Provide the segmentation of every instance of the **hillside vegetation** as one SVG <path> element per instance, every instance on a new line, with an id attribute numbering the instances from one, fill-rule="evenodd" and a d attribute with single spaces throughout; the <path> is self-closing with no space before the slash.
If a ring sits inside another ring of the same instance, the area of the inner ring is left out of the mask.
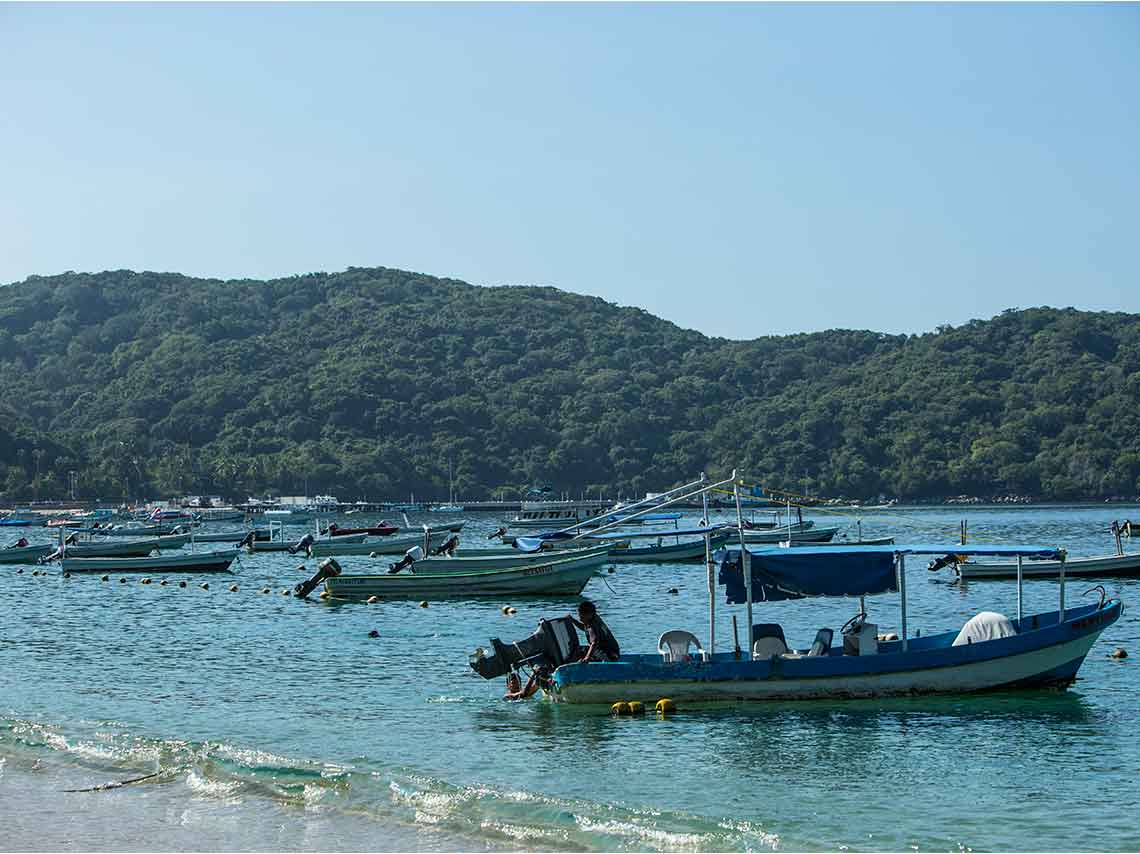
<path id="1" fill-rule="evenodd" d="M 393 269 L 356 269 L 267 281 L 221 281 L 128 271 L 36 277 L 0 289 L 0 490 L 9 500 L 66 496 L 69 471 L 76 471 L 80 495 L 108 499 L 202 491 L 242 498 L 255 492 L 329 492 L 344 498 L 446 497 L 449 457 L 459 495 L 516 494 L 522 485 L 547 482 L 558 490 L 637 494 L 736 466 L 761 483 L 826 496 L 924 498 L 1017 493 L 1051 500 L 1135 496 L 1140 485 L 1140 316 L 1040 308 L 915 336 L 839 330 L 739 342 L 705 337 L 637 310 L 549 288 L 485 288 Z"/>

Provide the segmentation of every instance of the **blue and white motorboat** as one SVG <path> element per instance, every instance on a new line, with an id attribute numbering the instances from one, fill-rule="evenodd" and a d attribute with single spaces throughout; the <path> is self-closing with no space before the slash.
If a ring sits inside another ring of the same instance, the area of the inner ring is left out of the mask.
<path id="1" fill-rule="evenodd" d="M 1063 561 L 1064 551 L 1052 547 L 969 546 L 858 546 L 845 549 L 808 547 L 719 551 L 719 580 L 730 604 L 746 605 L 747 646 L 717 653 L 713 635 L 707 650 L 691 631 L 676 629 L 662 633 L 656 653 L 623 655 L 617 661 L 583 663 L 574 628 L 564 621 L 543 621 L 537 634 L 510 647 L 493 640 L 494 653 L 474 656 L 471 667 L 488 678 L 512 667 L 543 665 L 550 671 L 542 686 L 552 701 L 574 704 L 611 704 L 624 701 L 694 703 L 755 700 L 876 697 L 1070 685 L 1099 635 L 1122 615 L 1123 603 L 1114 599 L 1067 609 L 1062 570 L 1058 610 L 1023 616 L 1019 581 L 1016 619 L 987 611 L 974 616 L 964 626 L 940 634 L 912 637 L 907 633 L 906 562 L 907 555 L 978 556 Z M 790 649 L 778 623 L 752 623 L 752 604 L 813 597 L 858 597 L 859 611 L 841 630 L 839 644 L 831 627 L 819 629 L 809 649 Z M 900 633 L 881 637 L 865 611 L 865 596 L 900 593 Z M 710 634 L 715 626 L 715 602 L 710 565 Z"/>

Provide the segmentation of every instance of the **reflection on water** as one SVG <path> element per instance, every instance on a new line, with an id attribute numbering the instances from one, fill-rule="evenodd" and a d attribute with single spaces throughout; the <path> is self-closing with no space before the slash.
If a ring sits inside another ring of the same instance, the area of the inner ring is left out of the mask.
<path id="1" fill-rule="evenodd" d="M 26 783 L 37 761 L 87 785 L 161 770 L 156 781 L 116 790 L 116 826 L 146 828 L 150 839 L 181 840 L 175 822 L 153 827 L 155 803 L 199 826 L 225 827 L 181 847 L 272 847 L 377 848 L 395 839 L 412 848 L 709 849 L 1052 848 L 1140 848 L 1134 781 L 1140 774 L 1137 660 L 1111 661 L 1105 654 L 1117 644 L 1140 656 L 1140 626 L 1129 611 L 1093 649 L 1072 691 L 683 708 L 675 716 L 613 719 L 602 710 L 502 701 L 503 684 L 483 682 L 467 668 L 467 654 L 494 635 L 510 641 L 529 635 L 539 619 L 573 609 L 573 599 L 378 604 L 302 602 L 280 594 L 305 576 L 294 556 L 265 554 L 242 559 L 236 594 L 220 581 L 210 589 L 9 574 L 0 588 L 0 818 L 18 829 L 32 807 L 15 792 L 36 790 L 36 820 L 69 822 L 84 814 L 73 802 Z M 1077 555 L 1108 551 L 1107 522 L 1140 509 L 1110 508 L 893 509 L 889 518 L 864 517 L 863 534 L 954 543 L 959 517 L 969 515 L 972 540 L 1057 542 Z M 626 651 L 651 651 L 665 628 L 686 628 L 708 639 L 704 567 L 623 565 L 587 590 Z M 1013 582 L 951 583 L 914 562 L 908 568 L 909 624 L 924 634 L 956 628 L 980 610 L 1014 610 Z M 854 611 L 851 601 L 805 601 L 758 607 L 757 620 L 781 622 L 792 646 L 806 646 L 821 626 L 837 629 Z M 1056 608 L 1055 582 L 1026 583 L 1026 613 Z M 881 631 L 898 631 L 898 601 L 887 595 L 867 600 Z M 718 649 L 731 644 L 731 616 L 743 610 L 718 604 Z M 1133 602 L 1140 580 L 1106 581 L 1109 594 Z M 499 520 L 474 518 L 466 533 L 477 544 Z M 378 564 L 365 557 L 341 560 L 348 571 L 375 571 Z M 108 848 L 140 848 L 125 836 L 107 836 Z M 1068 585 L 1072 604 L 1090 584 Z"/>

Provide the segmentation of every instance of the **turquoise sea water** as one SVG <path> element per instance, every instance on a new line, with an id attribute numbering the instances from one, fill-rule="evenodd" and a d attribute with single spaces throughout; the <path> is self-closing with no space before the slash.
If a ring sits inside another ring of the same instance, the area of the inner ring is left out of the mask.
<path id="1" fill-rule="evenodd" d="M 540 702 L 504 703 L 502 682 L 484 682 L 467 668 L 467 654 L 494 635 L 510 641 L 530 634 L 540 617 L 567 613 L 576 600 L 347 604 L 303 602 L 280 594 L 303 577 L 296 556 L 243 556 L 236 577 L 198 577 L 185 589 L 87 577 L 31 576 L 32 567 L 0 569 L 0 847 L 151 849 L 544 849 L 1037 850 L 1140 849 L 1140 630 L 1133 610 L 1100 638 L 1071 690 L 978 696 L 750 705 L 633 720 Z M 1140 506 L 898 509 L 864 516 L 863 534 L 893 533 L 899 540 L 955 542 L 959 518 L 969 518 L 971 540 L 1063 545 L 1074 554 L 1107 553 L 1111 518 L 1140 518 Z M 626 651 L 651 651 L 665 628 L 688 628 L 708 642 L 704 568 L 700 564 L 623 566 L 586 588 Z M 958 627 L 978 610 L 1015 611 L 1013 582 L 954 583 L 913 560 L 908 570 L 909 625 L 926 633 Z M 757 619 L 781 622 L 792 646 L 807 646 L 821 625 L 837 629 L 853 612 L 852 603 L 811 601 L 757 606 Z M 1055 582 L 1026 583 L 1026 613 L 1056 608 Z M 882 631 L 898 630 L 897 596 L 869 599 L 869 610 Z M 471 514 L 464 535 L 476 546 L 500 523 L 494 516 Z M 1140 603 L 1140 579 L 1104 581 L 1110 595 Z M 731 642 L 731 615 L 744 610 L 718 603 L 718 648 Z M 156 773 L 151 779 L 104 792 L 62 792 Z M 1080 602 L 1088 583 L 1070 582 L 1067 601 Z M 1121 662 L 1106 657 L 1118 645 L 1134 656 Z M 368 565 L 369 558 L 344 559 L 347 572 Z"/>

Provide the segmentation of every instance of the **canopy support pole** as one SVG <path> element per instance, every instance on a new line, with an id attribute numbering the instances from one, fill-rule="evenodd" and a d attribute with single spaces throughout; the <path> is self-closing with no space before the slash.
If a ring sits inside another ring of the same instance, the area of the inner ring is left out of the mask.
<path id="1" fill-rule="evenodd" d="M 711 660 L 715 654 L 716 635 L 715 630 L 715 615 L 716 585 L 714 565 L 711 549 L 711 535 L 707 530 L 704 536 L 705 548 L 705 558 L 709 599 L 709 659 Z M 703 527 L 708 528 L 708 493 L 702 493 Z"/>
<path id="2" fill-rule="evenodd" d="M 1065 559 L 1067 555 L 1062 553 L 1059 572 L 1059 624 L 1063 622 L 1065 618 Z"/>
<path id="3" fill-rule="evenodd" d="M 747 550 L 745 541 L 739 481 L 734 478 L 733 489 L 737 515 L 737 523 L 741 553 L 741 566 L 744 577 L 746 596 L 747 640 L 747 658 L 751 661 L 753 645 L 753 596 L 752 577 L 750 563 L 750 555 Z"/>
<path id="4" fill-rule="evenodd" d="M 898 584 L 900 593 L 901 611 L 901 629 L 902 651 L 906 652 L 908 648 L 907 607 L 907 602 L 905 568 L 905 555 L 898 554 L 897 570 Z"/>
<path id="5" fill-rule="evenodd" d="M 1023 615 L 1023 559 L 1021 555 L 1017 555 L 1017 612 L 1018 628 L 1020 631 Z"/>

